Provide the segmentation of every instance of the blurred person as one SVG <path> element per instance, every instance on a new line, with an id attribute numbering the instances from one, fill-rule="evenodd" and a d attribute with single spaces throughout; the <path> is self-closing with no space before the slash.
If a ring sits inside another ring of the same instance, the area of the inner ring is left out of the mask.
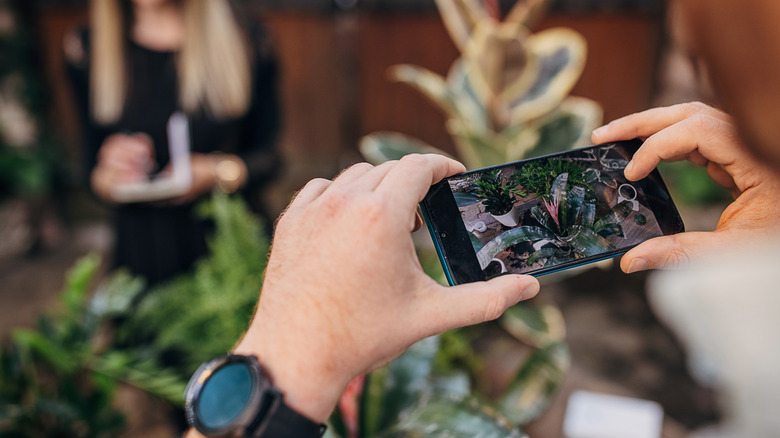
<path id="1" fill-rule="evenodd" d="M 265 372 L 266 393 L 270 401 L 250 413 L 246 424 L 224 423 L 252 436 L 285 437 L 317 436 L 345 387 L 352 378 L 386 364 L 418 339 L 456 327 L 497 318 L 508 306 L 537 294 L 540 284 L 530 276 L 510 275 L 445 289 L 424 274 L 415 255 L 410 232 L 420 225 L 415 208 L 433 182 L 466 169 L 446 157 L 414 155 L 375 167 L 364 163 L 351 167 L 333 180 L 314 180 L 300 191 L 278 223 L 258 309 L 248 331 L 233 352 L 244 357 L 255 356 Z M 699 103 L 654 109 L 620 119 L 594 132 L 594 142 L 643 137 L 647 139 L 625 171 L 629 180 L 644 177 L 662 160 L 686 159 L 706 167 L 713 180 L 731 189 L 736 197 L 713 232 L 692 232 L 650 240 L 626 254 L 620 266 L 628 272 L 659 268 L 679 268 L 719 252 L 731 260 L 731 281 L 722 284 L 700 281 L 724 274 L 709 267 L 674 292 L 683 298 L 678 318 L 701 322 L 697 335 L 683 329 L 680 336 L 700 346 L 703 337 L 710 345 L 700 351 L 719 352 L 708 357 L 723 361 L 730 352 L 752 350 L 750 355 L 720 363 L 733 417 L 731 432 L 717 436 L 773 437 L 780 428 L 775 411 L 780 397 L 776 375 L 780 359 L 774 340 L 780 321 L 773 314 L 779 297 L 775 271 L 780 257 L 772 246 L 780 231 L 780 215 L 776 206 L 780 193 L 780 129 L 775 112 L 780 111 L 780 26 L 780 2 L 734 2 L 730 0 L 678 0 L 685 11 L 694 48 L 709 67 L 715 90 L 733 116 Z M 208 367 L 195 374 L 190 385 L 204 384 L 209 397 L 219 395 L 226 381 L 211 380 L 221 369 Z M 744 323 L 724 330 L 741 333 L 718 346 L 722 339 L 710 339 L 724 321 L 737 321 L 721 313 L 739 310 L 749 316 Z M 759 264 L 749 257 L 734 259 L 733 253 L 750 254 L 761 244 L 770 246 Z M 740 279 L 740 263 L 760 270 L 761 278 Z M 224 405 L 212 404 L 205 414 L 225 414 Z M 708 297 L 705 289 L 710 286 L 728 290 Z M 196 396 L 187 405 L 204 408 Z M 686 285 L 698 288 L 688 299 Z M 695 319 L 700 312 L 711 316 L 707 319 Z"/>
<path id="2" fill-rule="evenodd" d="M 279 123 L 277 89 L 277 66 L 268 34 L 257 22 L 240 22 L 228 0 L 91 0 L 91 26 L 70 33 L 63 42 L 69 72 L 83 126 L 85 168 L 91 190 L 113 208 L 115 234 L 114 265 L 128 267 L 133 274 L 144 276 L 151 286 L 186 270 L 207 251 L 205 236 L 211 229 L 210 223 L 195 216 L 194 203 L 215 189 L 250 192 L 258 189 L 270 179 L 281 162 L 275 144 Z M 171 115 L 180 110 L 188 116 L 190 127 L 192 185 L 187 193 L 163 202 L 117 203 L 112 194 L 117 186 L 147 179 L 151 173 L 166 169 L 169 159 L 166 125 Z"/>

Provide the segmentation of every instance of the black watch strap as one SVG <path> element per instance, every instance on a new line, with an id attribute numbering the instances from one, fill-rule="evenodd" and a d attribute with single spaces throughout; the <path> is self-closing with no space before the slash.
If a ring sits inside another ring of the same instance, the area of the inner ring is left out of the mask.
<path id="1" fill-rule="evenodd" d="M 326 430 L 326 426 L 322 424 L 316 423 L 308 418 L 292 409 L 285 404 L 281 393 L 275 392 L 271 397 L 270 404 L 260 424 L 258 424 L 252 436 L 256 438 L 308 438 L 321 437 Z"/>

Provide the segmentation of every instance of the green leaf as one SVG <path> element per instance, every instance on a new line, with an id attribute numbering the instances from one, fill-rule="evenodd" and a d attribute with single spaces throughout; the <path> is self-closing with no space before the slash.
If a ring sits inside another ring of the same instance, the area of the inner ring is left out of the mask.
<path id="1" fill-rule="evenodd" d="M 12 336 L 15 343 L 20 347 L 36 354 L 49 364 L 59 371 L 66 374 L 73 373 L 78 367 L 88 345 L 80 345 L 82 351 L 75 351 L 67 346 L 63 346 L 37 332 L 23 329 L 19 329 L 14 331 Z"/>
<path id="2" fill-rule="evenodd" d="M 562 315 L 556 307 L 548 305 L 542 306 L 521 303 L 508 309 L 497 322 L 507 332 L 520 342 L 539 348 L 544 347 L 554 342 L 565 341 L 565 323 Z"/>
<path id="3" fill-rule="evenodd" d="M 433 153 L 448 156 L 450 155 L 421 141 L 402 134 L 389 132 L 377 132 L 363 137 L 360 142 L 360 149 L 361 153 L 366 160 L 371 163 L 377 165 L 387 161 L 397 160 L 406 155 L 417 153 Z"/>
<path id="4" fill-rule="evenodd" d="M 187 382 L 186 377 L 164 368 L 153 359 L 139 360 L 137 355 L 127 351 L 109 351 L 95 358 L 91 365 L 93 370 L 115 381 L 122 381 L 146 392 L 161 398 L 179 406 L 183 405 L 183 395 Z"/>
<path id="5" fill-rule="evenodd" d="M 545 265 L 552 263 L 559 263 L 569 261 L 570 256 L 557 247 L 544 247 L 530 254 L 526 261 L 526 263 L 529 267 L 538 261 L 543 260 Z"/>
<path id="6" fill-rule="evenodd" d="M 632 204 L 628 201 L 624 201 L 611 208 L 608 213 L 594 224 L 594 228 L 598 230 L 604 229 L 606 226 L 614 224 L 619 224 L 629 216 L 633 211 Z"/>
<path id="7" fill-rule="evenodd" d="M 484 269 L 498 253 L 518 243 L 529 241 L 533 242 L 543 239 L 555 239 L 555 236 L 548 231 L 542 228 L 534 226 L 521 226 L 505 232 L 488 242 L 484 246 L 477 254 L 477 258 L 480 264 L 481 269 Z"/>
<path id="8" fill-rule="evenodd" d="M 519 93 L 514 93 L 503 95 L 504 102 L 510 113 L 510 119 L 512 124 L 522 124 L 550 113 L 564 101 L 578 80 L 584 68 L 587 50 L 587 44 L 584 38 L 577 32 L 567 28 L 553 28 L 529 36 L 527 40 L 528 54 L 529 58 L 536 66 L 536 70 L 532 84 L 524 89 L 518 89 Z"/>
<path id="9" fill-rule="evenodd" d="M 437 7 L 441 15 L 446 28 L 456 46 L 463 51 L 474 30 L 475 24 L 488 16 L 481 2 L 474 0 L 436 0 Z"/>
<path id="10" fill-rule="evenodd" d="M 78 260 L 74 267 L 70 269 L 66 275 L 66 280 L 65 287 L 62 293 L 62 302 L 67 312 L 74 313 L 83 308 L 89 288 L 91 282 L 100 264 L 100 257 L 95 254 L 90 254 Z"/>
<path id="11" fill-rule="evenodd" d="M 467 396 L 454 396 L 449 394 L 433 393 L 427 398 L 421 401 L 414 410 L 405 415 L 401 422 L 390 431 L 379 436 L 386 438 L 469 438 L 475 437 L 486 438 L 522 438 L 526 436 L 514 427 L 489 406 L 480 402 L 475 398 Z"/>
<path id="12" fill-rule="evenodd" d="M 544 412 L 558 389 L 570 366 L 570 354 L 568 348 L 564 342 L 554 342 L 543 348 L 535 350 L 522 366 L 502 397 L 497 404 L 497 410 L 515 424 L 523 425 L 536 418 Z"/>
<path id="13" fill-rule="evenodd" d="M 479 252 L 483 247 L 481 240 L 472 232 L 467 233 L 469 234 L 470 241 L 475 252 Z"/>
<path id="14" fill-rule="evenodd" d="M 406 64 L 392 66 L 389 72 L 392 79 L 409 85 L 420 92 L 432 102 L 445 112 L 449 117 L 459 119 L 464 119 L 460 112 L 456 97 L 452 94 L 443 77 L 429 70 L 422 67 Z"/>
<path id="15" fill-rule="evenodd" d="M 491 132 L 492 127 L 486 107 L 484 102 L 482 102 L 476 93 L 471 83 L 469 72 L 465 67 L 465 64 L 460 58 L 454 62 L 449 71 L 446 80 L 447 86 L 452 96 L 462 123 L 472 132 L 486 135 Z"/>
<path id="16" fill-rule="evenodd" d="M 473 193 L 456 191 L 457 192 L 453 192 L 453 196 L 458 207 L 464 207 L 472 205 L 477 203 L 481 201 L 480 197 Z"/>
<path id="17" fill-rule="evenodd" d="M 570 189 L 566 202 L 566 213 L 563 222 L 568 226 L 576 224 L 583 210 L 583 206 L 585 199 L 585 189 L 579 186 L 575 186 Z"/>
<path id="18" fill-rule="evenodd" d="M 397 359 L 387 365 L 387 373 L 383 383 L 384 391 L 381 400 L 381 415 L 376 427 L 378 431 L 384 430 L 397 421 L 401 413 L 411 407 L 429 387 L 431 371 L 433 367 L 433 362 L 439 347 L 439 338 L 434 336 L 422 340 L 415 344 Z M 367 407 L 368 410 L 374 407 Z"/>
<path id="19" fill-rule="evenodd" d="M 575 252 L 583 256 L 590 256 L 597 255 L 615 248 L 606 239 L 591 229 L 580 226 L 575 226 L 572 235 L 575 237 L 567 242 L 573 247 Z"/>

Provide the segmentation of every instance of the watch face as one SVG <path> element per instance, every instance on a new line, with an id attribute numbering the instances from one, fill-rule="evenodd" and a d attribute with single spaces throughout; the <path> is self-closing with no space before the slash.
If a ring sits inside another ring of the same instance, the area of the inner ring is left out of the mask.
<path id="1" fill-rule="evenodd" d="M 245 410 L 250 400 L 254 384 L 249 368 L 244 363 L 232 363 L 219 368 L 209 377 L 200 393 L 197 405 L 197 409 L 199 413 L 199 419 L 203 426 L 212 429 L 221 429 L 229 426 L 235 422 Z"/>
<path id="2" fill-rule="evenodd" d="M 254 356 L 226 355 L 203 364 L 192 377 L 185 392 L 185 405 L 188 422 L 205 436 L 220 436 L 237 433 L 243 436 L 262 410 L 263 401 L 271 385 L 264 376 L 257 360 Z"/>

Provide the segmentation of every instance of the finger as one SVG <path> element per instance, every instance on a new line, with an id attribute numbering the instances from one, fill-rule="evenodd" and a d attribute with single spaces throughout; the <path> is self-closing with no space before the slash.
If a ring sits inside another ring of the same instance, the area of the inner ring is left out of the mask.
<path id="1" fill-rule="evenodd" d="M 300 190 L 295 194 L 291 202 L 290 206 L 294 205 L 303 207 L 309 204 L 319 197 L 333 182 L 323 178 L 316 178 L 311 180 Z"/>
<path id="2" fill-rule="evenodd" d="M 151 136 L 145 133 L 136 133 L 129 137 L 140 143 L 144 145 L 147 149 L 149 151 L 150 155 L 153 154 L 153 140 Z"/>
<path id="3" fill-rule="evenodd" d="M 412 232 L 418 231 L 422 227 L 424 222 L 421 216 L 419 206 L 418 209 L 415 215 L 415 220 L 414 224 L 412 228 Z"/>
<path id="4" fill-rule="evenodd" d="M 635 138 L 646 138 L 665 128 L 695 115 L 706 115 L 720 119 L 728 123 L 732 119 L 725 113 L 709 106 L 698 102 L 693 102 L 666 107 L 656 108 L 629 115 L 613 121 L 593 131 L 592 139 L 595 144 L 621 140 L 627 140 Z"/>
<path id="5" fill-rule="evenodd" d="M 703 115 L 698 115 L 686 119 L 664 129 L 649 137 L 634 155 L 631 161 L 625 170 L 625 176 L 630 180 L 635 181 L 645 177 L 662 161 L 672 160 L 697 154 L 709 161 L 724 166 L 732 164 L 742 152 L 740 147 L 734 147 L 740 144 L 734 126 L 715 117 Z"/>
<path id="6" fill-rule="evenodd" d="M 710 178 L 716 183 L 725 188 L 731 190 L 739 190 L 732 176 L 721 166 L 715 163 L 710 162 L 707 166 L 707 173 Z"/>
<path id="7" fill-rule="evenodd" d="M 368 163 L 362 162 L 353 165 L 345 169 L 333 179 L 333 183 L 329 186 L 333 189 L 335 189 L 348 186 L 365 174 L 375 168 L 374 166 Z"/>
<path id="8" fill-rule="evenodd" d="M 360 177 L 360 183 L 362 186 L 371 190 L 375 190 L 394 166 L 395 166 L 400 162 L 397 160 L 391 160 L 383 163 L 377 166 L 369 172 Z"/>
<path id="9" fill-rule="evenodd" d="M 386 198 L 390 204 L 398 207 L 397 211 L 408 214 L 408 223 L 412 223 L 412 216 L 416 210 L 417 205 L 424 197 L 431 185 L 448 176 L 465 171 L 465 167 L 460 163 L 452 159 L 436 154 L 412 154 L 405 156 L 389 169 L 388 173 L 377 187 L 376 192 Z"/>
<path id="10" fill-rule="evenodd" d="M 531 298 L 537 294 L 540 287 L 537 279 L 527 275 L 504 275 L 485 282 L 470 283 L 449 288 L 440 288 L 430 295 L 431 302 L 417 308 L 426 313 L 421 320 L 426 322 L 428 326 L 423 329 L 428 333 L 433 334 L 459 327 L 476 324 L 496 319 L 508 308 L 523 300 Z"/>
<path id="11" fill-rule="evenodd" d="M 627 252 L 623 257 L 620 264 L 622 270 L 626 273 L 632 273 L 652 269 L 676 269 L 688 266 L 692 259 L 698 258 L 728 246 L 722 237 L 723 233 L 713 232 L 687 232 L 669 236 L 664 236 L 648 240 Z"/>

